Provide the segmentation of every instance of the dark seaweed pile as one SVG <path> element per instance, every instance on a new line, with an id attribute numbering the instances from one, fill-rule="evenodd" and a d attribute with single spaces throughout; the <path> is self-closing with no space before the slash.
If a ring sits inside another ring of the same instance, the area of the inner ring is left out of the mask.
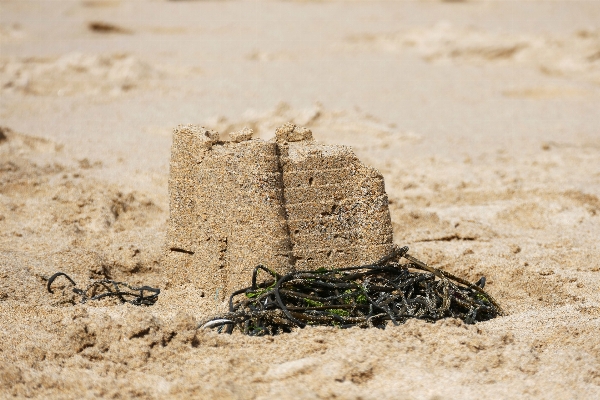
<path id="1" fill-rule="evenodd" d="M 325 269 L 295 272 L 282 276 L 263 266 L 258 266 L 253 273 L 251 286 L 234 292 L 229 299 L 229 312 L 200 324 L 201 327 L 215 329 L 219 332 L 231 333 L 236 328 L 248 335 L 272 335 L 291 331 L 296 327 L 303 328 L 308 325 L 325 325 L 343 328 L 358 327 L 365 328 L 372 327 L 383 328 L 390 322 L 395 325 L 403 323 L 411 317 L 433 322 L 445 318 L 459 318 L 468 324 L 491 319 L 504 313 L 497 302 L 483 290 L 485 283 L 484 277 L 474 284 L 443 271 L 429 266 L 408 254 L 408 247 L 401 247 L 375 264 L 329 270 Z M 257 284 L 258 275 L 261 271 L 267 274 L 267 280 Z M 399 263 L 403 258 L 409 263 Z"/>

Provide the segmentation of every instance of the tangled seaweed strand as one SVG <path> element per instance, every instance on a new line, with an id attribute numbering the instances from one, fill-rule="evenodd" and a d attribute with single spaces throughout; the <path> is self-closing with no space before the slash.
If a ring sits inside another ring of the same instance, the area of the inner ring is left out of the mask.
<path id="1" fill-rule="evenodd" d="M 138 306 L 151 306 L 156 302 L 160 293 L 160 289 L 147 286 L 137 287 L 133 287 L 126 283 L 103 279 L 94 281 L 84 289 L 80 289 L 76 287 L 72 289 L 74 293 L 81 296 L 80 303 L 85 303 L 89 300 L 99 300 L 106 297 L 117 297 L 123 303 L 127 303 Z M 53 293 L 52 284 L 58 277 L 63 276 L 71 282 L 74 286 L 77 286 L 73 279 L 63 272 L 57 272 L 48 279 L 47 286 L 48 292 Z M 150 294 L 144 295 L 144 292 L 149 292 Z"/>
<path id="2" fill-rule="evenodd" d="M 394 251 L 374 264 L 330 270 L 323 269 L 295 272 L 282 276 L 263 266 L 257 266 L 252 274 L 252 286 L 234 292 L 229 299 L 229 312 L 202 323 L 199 327 L 216 329 L 219 333 L 223 332 L 230 333 L 236 328 L 248 335 L 272 335 L 290 331 L 296 327 L 303 328 L 308 325 L 325 325 L 343 328 L 358 327 L 364 328 L 371 327 L 384 328 L 389 322 L 398 325 L 410 318 L 422 319 L 430 322 L 449 317 L 458 318 L 469 324 L 490 319 L 505 314 L 496 301 L 484 291 L 485 276 L 476 285 L 439 269 L 431 267 L 408 254 L 409 248 L 405 246 Z M 270 277 L 268 281 L 257 283 L 259 271 L 265 271 Z M 407 259 L 409 263 L 399 264 L 401 258 Z M 234 302 L 234 298 L 241 295 L 242 299 Z"/>

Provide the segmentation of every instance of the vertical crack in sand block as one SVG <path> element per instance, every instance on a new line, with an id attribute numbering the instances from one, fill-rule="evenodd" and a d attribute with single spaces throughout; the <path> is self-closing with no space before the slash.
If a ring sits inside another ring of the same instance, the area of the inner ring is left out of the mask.
<path id="1" fill-rule="evenodd" d="M 276 141 L 253 140 L 248 130 L 230 135 L 235 139 L 230 142 L 220 141 L 217 133 L 197 126 L 180 126 L 174 130 L 169 186 L 170 200 L 170 216 L 167 240 L 167 271 L 174 284 L 188 284 L 204 290 L 209 295 L 229 293 L 248 284 L 250 273 L 256 265 L 262 264 L 282 274 L 298 269 L 335 268 L 372 262 L 387 254 L 392 248 L 392 228 L 383 178 L 377 171 L 362 164 L 348 147 L 324 145 L 313 142 L 311 130 L 287 123 L 276 130 Z"/>

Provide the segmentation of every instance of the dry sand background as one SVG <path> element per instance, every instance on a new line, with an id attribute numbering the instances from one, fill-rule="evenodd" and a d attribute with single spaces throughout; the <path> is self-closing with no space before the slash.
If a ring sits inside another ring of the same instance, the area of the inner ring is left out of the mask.
<path id="1" fill-rule="evenodd" d="M 332 398 L 355 399 L 523 398 L 600 399 L 600 23 L 600 1 L 343 2 L 131 1 L 111 0 L 61 1 L 0 1 L 0 167 L 0 397 L 75 398 Z M 200 123 L 225 133 L 238 126 L 252 126 L 262 138 L 272 136 L 276 125 L 291 120 L 310 127 L 319 141 L 352 145 L 362 160 L 383 172 L 390 201 L 396 243 L 409 245 L 413 254 L 434 265 L 474 281 L 485 274 L 490 292 L 508 309 L 510 315 L 470 327 L 451 319 L 433 325 L 417 321 L 383 331 L 312 328 L 268 339 L 194 331 L 195 323 L 218 308 L 213 294 L 169 287 L 160 264 L 168 214 L 167 181 L 172 127 L 182 123 Z M 107 277 L 164 288 L 157 305 L 147 308 L 109 304 L 73 305 L 45 291 L 45 278 L 57 271 L 69 272 L 81 285 L 91 278 Z"/>

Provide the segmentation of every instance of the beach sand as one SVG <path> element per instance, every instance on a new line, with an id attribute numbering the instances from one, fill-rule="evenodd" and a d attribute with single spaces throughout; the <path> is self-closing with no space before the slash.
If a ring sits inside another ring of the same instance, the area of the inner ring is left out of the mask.
<path id="1" fill-rule="evenodd" d="M 600 399 L 600 88 L 600 3 L 589 1 L 408 1 L 404 2 L 87 0 L 83 1 L 1 1 L 0 7 L 0 397 L 37 398 L 394 399 L 490 398 Z M 486 289 L 501 303 L 509 315 L 473 325 L 447 319 L 433 324 L 415 320 L 383 330 L 312 327 L 273 337 L 223 335 L 196 329 L 197 323 L 224 308 L 219 295 L 170 284 L 163 260 L 169 210 L 168 187 L 171 136 L 176 125 L 193 123 L 227 134 L 247 126 L 263 139 L 273 138 L 276 127 L 288 121 L 310 128 L 317 142 L 349 145 L 363 162 L 378 169 L 385 179 L 396 245 L 407 245 L 415 257 L 473 282 L 486 275 Z M 82 303 L 67 290 L 46 291 L 47 278 L 62 270 L 82 286 L 102 277 L 162 288 L 158 302 L 149 308 L 108 301 Z"/>

